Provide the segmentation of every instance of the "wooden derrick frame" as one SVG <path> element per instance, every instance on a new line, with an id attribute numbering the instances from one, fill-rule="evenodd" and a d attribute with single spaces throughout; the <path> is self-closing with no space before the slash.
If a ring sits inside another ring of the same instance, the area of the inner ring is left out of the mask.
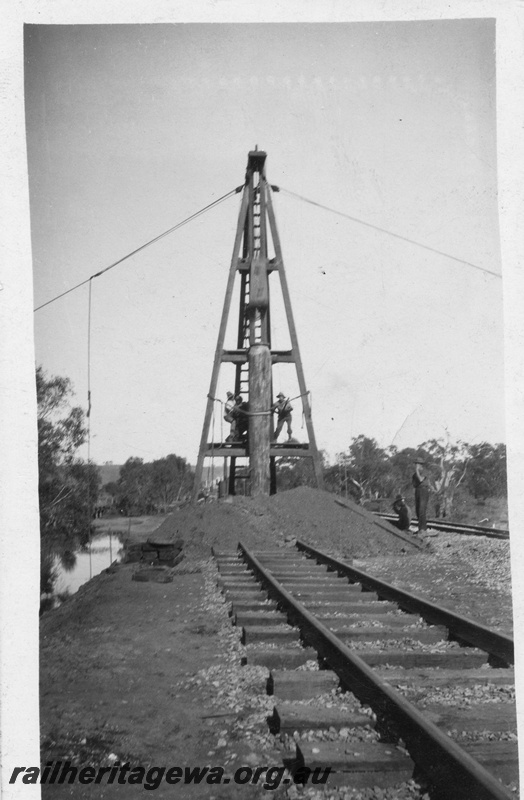
<path id="1" fill-rule="evenodd" d="M 249 446 L 209 442 L 210 429 L 221 364 L 227 362 L 236 364 L 235 393 L 244 393 L 249 376 L 249 347 L 256 344 L 266 344 L 270 349 L 272 363 L 295 363 L 309 443 L 290 446 L 270 444 L 270 493 L 276 493 L 275 457 L 307 457 L 312 459 L 317 486 L 323 487 L 322 466 L 315 439 L 310 405 L 301 358 L 271 194 L 277 187 L 270 187 L 265 175 L 265 151 L 254 150 L 249 153 L 245 182 L 240 189 L 242 197 L 214 359 L 195 474 L 193 501 L 197 501 L 200 490 L 205 457 L 222 457 L 230 459 L 229 478 L 229 493 L 234 495 L 237 472 L 236 458 L 249 458 L 250 470 L 257 469 L 257 453 L 249 452 Z M 291 343 L 291 350 L 281 351 L 271 349 L 270 300 L 269 288 L 262 308 L 253 308 L 249 301 L 249 284 L 255 260 L 258 271 L 263 263 L 268 274 L 278 272 Z M 232 351 L 224 348 L 226 333 L 237 272 L 240 276 L 240 296 L 237 341 L 237 349 Z M 268 261 L 268 227 L 276 257 Z M 258 185 L 254 185 L 257 172 L 259 176 Z M 269 428 L 271 435 L 274 427 L 271 421 Z M 269 396 L 273 397 L 272 385 Z"/>

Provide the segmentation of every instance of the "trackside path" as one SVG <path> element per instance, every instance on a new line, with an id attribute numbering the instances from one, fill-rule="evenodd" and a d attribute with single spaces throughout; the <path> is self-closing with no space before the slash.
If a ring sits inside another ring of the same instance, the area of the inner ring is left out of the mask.
<path id="1" fill-rule="evenodd" d="M 258 767 L 282 767 L 282 754 L 262 744 L 274 742 L 267 730 L 264 702 L 257 707 L 257 697 L 265 697 L 266 669 L 247 670 L 243 685 L 230 671 L 240 671 L 238 635 L 231 627 L 226 607 L 213 584 L 211 560 L 198 561 L 199 572 L 176 575 L 170 584 L 132 582 L 132 565 L 119 566 L 113 573 L 101 573 L 62 606 L 42 617 L 41 691 L 42 764 L 69 761 L 72 766 L 111 768 L 128 763 L 132 767 L 177 769 L 186 770 L 223 768 L 223 774 L 206 775 L 198 784 L 181 782 L 170 786 L 163 780 L 154 790 L 154 797 L 217 798 L 265 797 L 276 794 L 263 786 L 264 773 L 258 775 L 257 787 L 245 782 L 248 771 L 239 775 L 241 783 L 235 783 L 235 771 L 244 765 L 254 773 Z M 119 784 L 116 770 L 114 783 L 83 784 L 42 785 L 43 797 L 105 798 L 144 797 L 144 782 Z M 246 697 L 252 697 L 251 708 L 246 708 Z"/>

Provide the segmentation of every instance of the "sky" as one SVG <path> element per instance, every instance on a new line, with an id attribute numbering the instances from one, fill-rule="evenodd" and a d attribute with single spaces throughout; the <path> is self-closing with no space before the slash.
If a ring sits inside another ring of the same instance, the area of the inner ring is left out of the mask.
<path id="1" fill-rule="evenodd" d="M 311 393 L 316 443 L 332 459 L 361 433 L 375 438 L 381 446 L 411 447 L 429 439 L 505 442 L 502 286 L 497 201 L 495 19 L 330 23 L 28 25 L 25 34 L 25 103 L 35 307 L 62 293 L 243 183 L 248 151 L 257 146 L 267 152 L 267 178 L 282 189 L 273 200 L 307 385 Z M 239 208 L 238 194 L 92 282 L 90 365 L 91 393 L 91 459 L 122 463 L 132 455 L 148 461 L 172 453 L 196 460 Z M 69 376 L 75 389 L 74 402 L 87 407 L 88 285 L 34 313 L 35 358 L 48 374 Z M 273 347 L 286 347 L 287 334 L 276 278 L 272 278 Z M 274 390 L 298 395 L 293 367 L 280 364 L 274 371 Z M 287 191 L 454 257 L 449 258 L 300 200 Z M 232 387 L 233 371 L 222 368 L 219 396 Z M 297 400 L 293 435 L 307 441 Z M 233 301 L 230 333 L 234 331 L 238 310 Z M 214 440 L 220 439 L 218 408 Z"/>

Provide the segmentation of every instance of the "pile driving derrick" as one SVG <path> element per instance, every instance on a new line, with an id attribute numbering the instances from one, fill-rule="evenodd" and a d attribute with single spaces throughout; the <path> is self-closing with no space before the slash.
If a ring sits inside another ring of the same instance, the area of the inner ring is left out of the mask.
<path id="1" fill-rule="evenodd" d="M 266 153 L 257 149 L 249 152 L 245 181 L 238 191 L 243 192 L 214 360 L 196 468 L 193 499 L 197 499 L 201 486 L 204 458 L 221 456 L 229 460 L 228 494 L 235 494 L 236 479 L 243 474 L 237 467 L 237 459 L 249 459 L 248 476 L 252 496 L 273 494 L 276 490 L 276 476 L 275 459 L 279 457 L 306 457 L 311 458 L 318 487 L 322 487 L 322 467 L 315 440 L 308 392 L 306 387 L 272 200 L 272 192 L 279 189 L 268 183 L 265 174 Z M 293 363 L 295 368 L 309 443 L 299 443 L 294 440 L 281 444 L 273 442 L 273 415 L 271 407 L 273 401 L 272 366 L 278 363 Z M 248 431 L 247 442 L 210 442 L 209 438 L 220 368 L 223 363 L 235 364 L 234 394 L 243 396 Z M 290 350 L 273 350 L 271 345 L 270 279 L 271 274 L 278 274 L 291 345 Z M 236 277 L 240 278 L 240 294 L 236 349 L 225 349 L 224 343 Z M 269 238 L 275 255 L 269 258 Z"/>

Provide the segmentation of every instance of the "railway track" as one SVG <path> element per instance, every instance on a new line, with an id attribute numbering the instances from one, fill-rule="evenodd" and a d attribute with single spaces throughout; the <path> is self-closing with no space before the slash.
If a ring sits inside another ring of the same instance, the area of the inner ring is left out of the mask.
<path id="1" fill-rule="evenodd" d="M 509 530 L 505 529 L 489 528 L 478 525 L 468 525 L 440 519 L 427 520 L 428 528 L 444 532 L 452 532 L 465 535 L 484 536 L 491 538 L 504 539 L 509 539 L 510 535 Z M 381 512 L 372 512 L 377 516 L 382 519 L 389 521 L 394 521 L 398 519 L 397 515 Z M 416 523 L 412 523 L 412 529 L 416 532 Z"/>
<path id="2" fill-rule="evenodd" d="M 240 543 L 238 555 L 215 553 L 221 589 L 230 603 L 233 622 L 242 628 L 242 640 L 246 647 L 246 663 L 266 666 L 271 671 L 267 689 L 275 698 L 274 710 L 268 721 L 271 730 L 289 746 L 283 762 L 298 780 L 301 770 L 329 770 L 329 785 L 390 788 L 418 776 L 429 788 L 432 800 L 497 800 L 516 796 L 508 787 L 518 780 L 515 707 L 510 694 L 514 683 L 512 639 L 475 622 L 379 580 L 299 541 L 296 550 L 284 548 L 254 553 Z"/>

